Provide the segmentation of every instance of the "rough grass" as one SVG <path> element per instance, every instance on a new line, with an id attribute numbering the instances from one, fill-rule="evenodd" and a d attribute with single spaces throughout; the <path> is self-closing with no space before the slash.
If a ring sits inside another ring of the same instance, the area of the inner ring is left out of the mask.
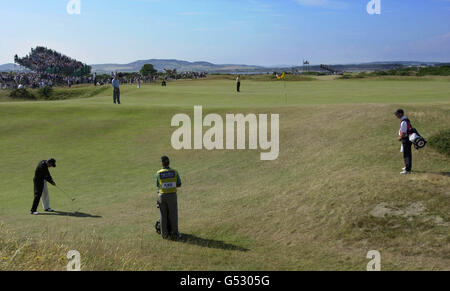
<path id="1" fill-rule="evenodd" d="M 67 263 L 66 253 L 73 248 L 81 252 L 83 270 L 365 270 L 367 250 L 381 251 L 383 270 L 450 270 L 449 230 L 450 158 L 429 147 L 414 153 L 414 175 L 404 177 L 399 175 L 402 164 L 396 134 L 398 122 L 391 113 L 401 106 L 424 136 L 437 135 L 450 121 L 449 82 L 440 80 L 421 82 L 360 80 L 289 83 L 287 104 L 277 82 L 246 81 L 243 85 L 243 94 L 235 94 L 233 80 L 171 82 L 167 88 L 149 84 L 141 90 L 126 85 L 122 91 L 124 105 L 114 107 L 108 91 L 95 98 L 50 102 L 5 102 L 0 105 L 0 144 L 3 160 L 0 170 L 0 220 L 5 224 L 0 230 L 0 270 L 64 270 Z M 259 161 L 259 151 L 174 151 L 170 145 L 170 120 L 174 114 L 184 112 L 192 115 L 193 105 L 204 104 L 204 113 L 279 113 L 281 153 L 277 161 L 265 162 Z M 155 203 L 154 173 L 158 168 L 158 157 L 168 154 L 182 177 L 184 185 L 180 193 L 180 226 L 187 239 L 181 242 L 163 241 L 154 232 L 153 226 L 158 214 Z M 53 207 L 64 212 L 54 215 L 28 216 L 32 195 L 32 175 L 37 162 L 51 156 L 58 158 L 58 168 L 52 171 L 57 183 L 78 198 L 73 204 L 54 189 L 50 188 Z M 387 215 L 373 216 L 381 210 Z"/>
<path id="2" fill-rule="evenodd" d="M 82 85 L 78 85 L 71 88 L 65 87 L 54 87 L 51 93 L 47 96 L 43 96 L 42 89 L 27 89 L 26 91 L 33 95 L 34 99 L 41 100 L 62 100 L 82 98 L 90 98 L 101 94 L 106 92 L 111 87 L 107 86 L 101 86 L 95 87 Z M 11 90 L 5 90 L 1 89 L 0 92 L 0 102 L 11 101 L 27 101 L 27 98 L 11 98 L 10 95 Z"/>
<path id="3" fill-rule="evenodd" d="M 439 152 L 448 155 L 446 156 L 450 156 L 450 130 L 444 130 L 431 137 L 429 141 L 429 144 Z"/>

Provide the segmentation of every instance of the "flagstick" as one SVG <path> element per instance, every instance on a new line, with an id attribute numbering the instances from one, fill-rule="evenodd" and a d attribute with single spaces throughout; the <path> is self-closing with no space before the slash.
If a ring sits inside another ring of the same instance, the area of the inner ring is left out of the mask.
<path id="1" fill-rule="evenodd" d="M 286 88 L 286 82 L 284 78 L 283 80 L 284 85 L 285 97 L 285 104 L 287 105 L 288 104 L 288 100 Z"/>

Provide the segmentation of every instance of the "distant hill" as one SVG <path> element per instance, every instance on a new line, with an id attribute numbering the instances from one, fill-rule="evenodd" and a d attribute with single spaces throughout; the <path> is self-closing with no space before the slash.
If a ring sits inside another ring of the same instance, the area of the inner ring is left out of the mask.
<path id="1" fill-rule="evenodd" d="M 101 64 L 91 65 L 92 72 L 103 73 L 109 73 L 117 71 L 122 72 L 138 72 L 146 64 L 153 64 L 158 71 L 164 71 L 164 69 L 175 69 L 179 72 L 183 72 L 192 71 L 197 72 L 220 73 L 264 73 L 276 71 L 278 72 L 285 71 L 289 72 L 295 70 L 302 73 L 303 66 L 294 66 L 282 65 L 267 67 L 252 65 L 226 64 L 215 64 L 208 62 L 190 62 L 181 60 L 169 59 L 150 59 L 137 61 L 127 64 Z M 446 63 L 411 61 L 398 61 L 394 62 L 388 61 L 383 62 L 375 62 L 355 64 L 343 64 L 327 65 L 332 69 L 337 71 L 354 72 L 388 70 L 401 67 L 416 66 L 436 66 L 445 64 Z M 8 72 L 27 71 L 26 69 L 15 64 L 10 63 L 8 64 L 0 65 L 0 72 Z M 310 71 L 320 72 L 325 71 L 318 65 L 310 65 Z"/>
<path id="2" fill-rule="evenodd" d="M 283 65 L 267 67 L 252 65 L 222 64 L 215 64 L 207 62 L 191 62 L 179 60 L 161 59 L 151 59 L 147 60 L 142 60 L 126 64 L 106 64 L 92 65 L 93 72 L 102 73 L 108 73 L 116 71 L 125 72 L 137 72 L 146 64 L 153 64 L 158 71 L 162 71 L 165 69 L 175 69 L 179 72 L 193 71 L 196 72 L 223 73 L 247 73 L 251 72 L 258 73 L 258 72 L 262 73 L 274 71 L 290 71 L 294 69 L 301 71 L 303 67 Z M 335 65 L 331 65 L 332 68 L 339 71 L 357 72 L 364 71 L 388 70 L 404 66 L 434 65 L 438 63 L 410 61 L 401 61 L 397 62 L 376 62 L 357 64 Z M 310 71 L 323 71 L 319 65 L 314 65 L 310 66 Z"/>
<path id="3" fill-rule="evenodd" d="M 141 60 L 127 64 L 104 64 L 92 65 L 93 72 L 102 73 L 109 73 L 114 71 L 127 72 L 137 72 L 146 64 L 152 64 L 156 70 L 161 71 L 168 69 L 172 70 L 175 69 L 179 72 L 185 72 L 189 71 L 200 72 L 242 72 L 251 71 L 266 70 L 266 68 L 259 66 L 240 65 L 230 64 L 219 65 L 207 62 L 191 62 L 179 60 L 161 59 L 151 59 L 147 60 Z"/>
<path id="4" fill-rule="evenodd" d="M 26 72 L 30 71 L 23 67 L 12 63 L 10 63 L 6 64 L 0 65 L 0 72 Z"/>
<path id="5" fill-rule="evenodd" d="M 385 62 L 374 62 L 355 64 L 343 64 L 325 65 L 333 70 L 341 72 L 363 72 L 382 71 L 403 68 L 407 67 L 434 66 L 438 66 L 445 65 L 445 63 L 429 62 L 407 61 L 387 61 Z M 309 68 L 310 71 L 317 72 L 328 72 L 319 65 L 311 65 Z M 277 68 L 273 70 L 280 71 L 284 70 L 288 71 L 294 69 L 301 72 L 304 68 L 300 66 L 289 68 Z"/>

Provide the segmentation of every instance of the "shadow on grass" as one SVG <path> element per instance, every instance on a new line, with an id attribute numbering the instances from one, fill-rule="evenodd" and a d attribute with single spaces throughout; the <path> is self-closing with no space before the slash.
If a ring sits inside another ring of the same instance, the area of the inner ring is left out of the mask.
<path id="1" fill-rule="evenodd" d="M 443 176 L 450 177 L 450 172 L 431 172 L 421 171 L 417 171 L 417 173 L 426 174 L 439 175 Z"/>
<path id="2" fill-rule="evenodd" d="M 208 248 L 219 249 L 235 251 L 245 252 L 249 251 L 249 249 L 231 244 L 228 244 L 222 241 L 207 239 L 202 238 L 194 236 L 194 235 L 187 234 L 183 234 L 183 238 L 176 241 L 189 244 Z"/>
<path id="3" fill-rule="evenodd" d="M 42 213 L 39 215 L 56 216 L 63 216 L 81 218 L 102 218 L 102 216 L 93 215 L 85 213 L 79 212 L 68 212 L 56 211 L 54 212 Z"/>

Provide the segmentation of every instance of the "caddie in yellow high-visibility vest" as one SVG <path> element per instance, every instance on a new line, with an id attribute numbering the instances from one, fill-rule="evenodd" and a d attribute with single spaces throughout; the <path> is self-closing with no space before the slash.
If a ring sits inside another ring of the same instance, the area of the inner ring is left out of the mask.
<path id="1" fill-rule="evenodd" d="M 156 173 L 156 184 L 159 191 L 158 200 L 158 204 L 160 211 L 160 222 L 161 234 L 164 239 L 170 237 L 181 239 L 181 236 L 178 230 L 178 214 L 177 189 L 182 185 L 180 177 L 176 169 L 169 168 L 170 162 L 169 157 L 165 156 L 161 158 L 163 168 Z"/>

